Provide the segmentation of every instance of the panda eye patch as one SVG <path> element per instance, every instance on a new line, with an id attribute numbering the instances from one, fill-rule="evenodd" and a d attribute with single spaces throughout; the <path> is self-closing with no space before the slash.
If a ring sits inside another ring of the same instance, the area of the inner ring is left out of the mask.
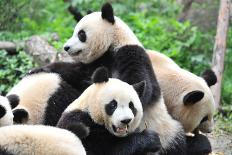
<path id="1" fill-rule="evenodd" d="M 78 33 L 78 37 L 81 42 L 85 42 L 87 37 L 86 38 L 86 34 L 84 30 L 80 30 Z"/>
<path id="2" fill-rule="evenodd" d="M 208 120 L 208 116 L 205 116 L 201 121 L 200 123 L 202 123 Z"/>
<path id="3" fill-rule="evenodd" d="M 129 105 L 130 110 L 131 109 L 134 115 L 135 116 L 137 112 L 136 108 L 134 106 L 133 102 L 130 102 Z"/>
<path id="4" fill-rule="evenodd" d="M 105 108 L 106 114 L 111 116 L 113 114 L 117 107 L 117 101 L 113 100 L 111 102 L 106 105 L 105 104 Z"/>

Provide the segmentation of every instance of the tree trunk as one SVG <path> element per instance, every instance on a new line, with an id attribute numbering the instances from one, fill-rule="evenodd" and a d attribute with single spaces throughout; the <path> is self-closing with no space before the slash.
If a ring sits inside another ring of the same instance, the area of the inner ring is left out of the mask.
<path id="1" fill-rule="evenodd" d="M 184 20 L 185 22 L 187 15 L 188 17 L 188 14 L 193 2 L 195 1 L 193 0 L 189 0 L 184 2 L 182 3 L 184 3 L 184 7 L 182 11 L 182 12 L 179 17 L 179 21 L 183 22 Z"/>
<path id="2" fill-rule="evenodd" d="M 212 63 L 212 68 L 215 72 L 217 76 L 218 81 L 216 85 L 212 87 L 212 91 L 215 99 L 216 105 L 218 108 L 220 104 L 221 92 L 221 87 L 224 69 L 224 59 L 226 48 L 226 44 L 227 32 L 229 23 L 230 5 L 230 0 L 221 0 L 220 2 L 220 6 L 218 19 L 217 26 L 217 32 L 215 40 Z"/>

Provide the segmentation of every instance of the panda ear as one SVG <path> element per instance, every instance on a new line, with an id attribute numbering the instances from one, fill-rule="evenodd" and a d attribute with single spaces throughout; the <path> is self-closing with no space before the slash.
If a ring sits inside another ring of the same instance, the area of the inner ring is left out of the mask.
<path id="1" fill-rule="evenodd" d="M 110 5 L 112 4 L 106 3 L 102 6 L 101 12 L 103 13 L 101 15 L 103 19 L 104 19 L 113 24 L 115 23 L 114 15 L 112 6 Z"/>
<path id="2" fill-rule="evenodd" d="M 146 87 L 146 81 L 142 81 L 140 82 L 139 82 L 135 84 L 133 84 L 133 86 L 140 98 L 141 97 L 142 97 L 145 91 Z"/>
<path id="3" fill-rule="evenodd" d="M 15 123 L 21 124 L 28 121 L 29 117 L 29 116 L 28 112 L 24 109 L 15 109 L 13 112 L 14 118 L 13 119 Z"/>
<path id="4" fill-rule="evenodd" d="M 98 67 L 100 68 L 97 68 L 94 72 L 92 76 L 92 79 L 93 83 L 98 83 L 107 82 L 109 78 L 108 73 L 108 72 L 107 68 L 103 67 Z"/>
<path id="5" fill-rule="evenodd" d="M 217 76 L 216 76 L 215 72 L 210 69 L 207 70 L 206 70 L 202 73 L 201 77 L 205 80 L 209 87 L 216 84 L 217 80 Z"/>
<path id="6" fill-rule="evenodd" d="M 6 110 L 1 104 L 0 106 L 0 118 L 1 118 L 6 114 Z"/>
<path id="7" fill-rule="evenodd" d="M 7 97 L 7 98 L 10 104 L 12 109 L 16 107 L 19 103 L 19 97 L 17 95 L 13 94 L 12 94 L 8 96 Z"/>
<path id="8" fill-rule="evenodd" d="M 189 92 L 189 93 L 184 96 L 183 101 L 184 105 L 192 105 L 199 101 L 204 97 L 204 93 L 201 91 L 196 90 L 196 91 Z"/>

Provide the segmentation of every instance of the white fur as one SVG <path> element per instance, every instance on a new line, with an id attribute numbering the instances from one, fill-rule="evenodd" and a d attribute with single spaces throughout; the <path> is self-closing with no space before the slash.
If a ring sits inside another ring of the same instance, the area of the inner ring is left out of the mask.
<path id="1" fill-rule="evenodd" d="M 181 68 L 165 55 L 158 52 L 152 51 L 147 51 L 152 61 L 153 68 L 155 68 L 155 72 L 164 96 L 165 102 L 167 106 L 168 110 L 172 115 L 174 117 L 182 123 L 186 132 L 191 132 L 198 127 L 202 132 L 211 132 L 213 128 L 214 123 L 213 122 L 213 116 L 215 109 L 215 104 L 214 99 L 212 93 L 204 79 Z M 192 105 L 184 106 L 183 101 L 184 96 L 188 93 L 195 90 L 198 90 L 204 92 L 204 98 Z M 208 120 L 202 124 L 199 122 L 206 116 L 208 116 Z"/>
<path id="2" fill-rule="evenodd" d="M 119 134 L 114 132 L 111 125 L 114 125 L 118 127 L 122 126 L 120 121 L 126 119 L 130 118 L 133 120 L 129 124 L 128 133 L 134 132 L 139 125 L 141 121 L 143 115 L 143 111 L 141 103 L 138 96 L 136 92 L 132 86 L 120 80 L 116 79 L 112 79 L 110 78 L 108 82 L 94 84 L 88 87 L 79 98 L 69 105 L 65 112 L 69 112 L 78 109 L 85 110 L 89 112 L 93 120 L 98 124 L 104 124 L 109 131 L 113 134 L 117 136 L 125 136 L 128 134 Z M 108 116 L 105 111 L 105 105 L 111 102 L 113 100 L 117 100 L 118 106 L 112 116 Z M 129 107 L 129 101 L 133 102 L 134 106 L 137 110 L 136 117 L 134 115 Z"/>
<path id="3" fill-rule="evenodd" d="M 0 105 L 1 105 L 5 108 L 6 112 L 6 114 L 1 118 L 0 119 L 0 127 L 10 125 L 14 124 L 13 123 L 13 115 L 11 107 L 9 102 L 7 98 L 2 96 L 0 96 Z"/>
<path id="4" fill-rule="evenodd" d="M 66 130 L 53 127 L 38 125 L 12 125 L 14 126 L 9 126 L 0 128 L 0 148 L 4 148 L 5 149 L 13 154 L 22 155 L 86 155 L 85 149 L 84 148 L 81 142 L 78 137 L 77 137 L 72 133 Z"/>
<path id="5" fill-rule="evenodd" d="M 30 124 L 41 124 L 43 119 L 44 114 L 49 98 L 58 90 L 61 80 L 59 76 L 57 74 L 53 73 L 37 73 L 39 74 L 34 74 L 27 76 L 21 80 L 18 84 L 13 87 L 7 95 L 13 94 L 17 94 L 19 96 L 20 100 L 19 105 L 14 108 L 14 110 L 17 109 L 25 109 L 29 114 L 29 120 L 23 123 Z"/>
<path id="6" fill-rule="evenodd" d="M 160 53 L 153 51 L 146 50 L 153 64 L 156 75 L 164 95 L 165 103 L 167 105 L 169 113 L 177 119 L 182 123 L 184 127 L 186 132 L 192 132 L 199 124 L 204 115 L 208 115 L 209 121 L 205 122 L 204 125 L 200 125 L 199 127 L 203 131 L 209 132 L 213 128 L 213 123 L 214 101 L 212 97 L 212 94 L 205 82 L 199 77 L 187 71 L 182 69 L 172 60 L 166 56 Z M 74 37 L 70 38 L 65 45 L 69 45 L 71 48 L 69 52 L 75 53 L 76 51 L 81 49 L 82 51 L 78 56 L 74 56 L 74 60 L 86 63 L 92 62 L 103 55 L 106 50 L 110 47 L 116 50 L 121 47 L 125 45 L 132 44 L 143 46 L 139 41 L 135 35 L 127 25 L 119 18 L 114 16 L 116 23 L 112 24 L 101 18 L 101 12 L 95 12 L 83 17 L 76 26 L 74 31 L 73 36 L 77 36 L 78 31 L 82 29 L 86 32 L 87 36 L 87 41 L 84 43 L 80 43 L 78 37 Z M 187 108 L 183 105 L 183 97 L 188 91 L 200 90 L 204 92 L 205 94 L 204 98 L 198 103 L 191 107 Z"/>

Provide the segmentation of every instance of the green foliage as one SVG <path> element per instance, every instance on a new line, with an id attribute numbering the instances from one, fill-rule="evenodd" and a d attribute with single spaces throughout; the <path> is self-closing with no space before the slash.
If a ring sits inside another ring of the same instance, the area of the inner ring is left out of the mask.
<path id="1" fill-rule="evenodd" d="M 19 54 L 14 56 L 7 55 L 7 52 L 0 50 L 0 84 L 1 82 L 0 89 L 0 94 L 6 94 L 10 88 L 18 82 L 18 80 L 22 78 L 26 72 L 28 72 L 31 68 L 35 66 L 35 65 L 32 61 L 32 60 L 25 52 L 21 51 L 19 51 Z"/>
<path id="2" fill-rule="evenodd" d="M 132 29 L 144 45 L 146 48 L 162 52 L 174 59 L 180 66 L 199 75 L 201 72 L 209 67 L 211 62 L 214 42 L 215 29 L 211 30 L 203 31 L 198 27 L 193 26 L 191 22 L 186 22 L 182 23 L 176 20 L 182 8 L 176 3 L 176 0 L 122 0 L 114 0 L 112 2 L 115 14 L 124 20 Z M 0 20 L 0 24 L 2 32 L 0 32 L 0 40 L 18 41 L 27 39 L 29 36 L 37 34 L 49 36 L 56 31 L 61 39 L 58 41 L 53 41 L 49 38 L 49 42 L 59 50 L 60 50 L 67 39 L 71 36 L 76 23 L 72 16 L 67 10 L 68 6 L 71 4 L 84 14 L 89 10 L 95 11 L 99 11 L 105 0 L 71 0 L 68 2 L 61 0 L 52 0 L 46 1 L 36 0 L 32 1 L 28 0 L 2 0 L 0 3 L 0 11 L 1 15 Z M 26 71 L 34 66 L 34 65 L 22 50 L 19 56 L 8 56 L 1 51 L 0 66 L 4 66 L 0 73 L 1 92 L 7 92 L 8 88 L 14 84 Z M 224 79 L 223 84 L 222 98 L 223 104 L 231 104 L 232 84 L 232 70 L 228 68 L 232 65 L 232 27 L 230 27 L 228 38 L 228 46 L 226 58 Z M 15 75 L 15 69 L 22 67 L 19 76 Z M 11 65 L 16 62 L 15 66 Z M 207 5 L 203 7 L 208 7 Z"/>

